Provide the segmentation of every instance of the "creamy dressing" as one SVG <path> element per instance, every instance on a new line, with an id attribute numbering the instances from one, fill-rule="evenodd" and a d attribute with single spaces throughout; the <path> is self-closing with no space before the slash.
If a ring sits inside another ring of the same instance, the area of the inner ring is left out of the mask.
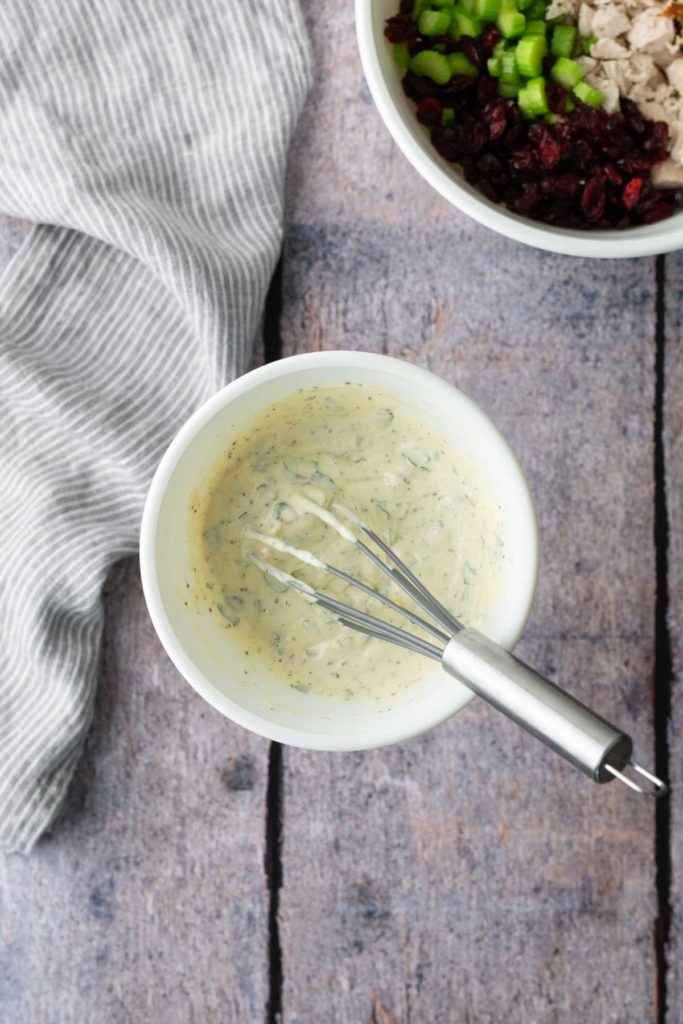
<path id="1" fill-rule="evenodd" d="M 306 601 L 280 578 L 268 575 L 252 560 L 254 556 L 330 595 L 417 633 L 417 628 L 316 566 L 318 558 L 354 576 L 402 604 L 408 600 L 348 541 L 356 529 L 354 513 L 376 531 L 458 620 L 480 627 L 500 591 L 505 553 L 500 509 L 472 460 L 415 417 L 395 394 L 364 386 L 348 385 L 303 390 L 284 398 L 257 414 L 224 455 L 197 504 L 200 535 L 195 576 L 202 599 L 257 666 L 301 692 L 342 699 L 383 699 L 406 690 L 433 671 L 433 664 L 423 657 L 357 633 L 339 624 L 330 613 Z M 341 531 L 320 520 L 320 505 L 342 526 Z M 315 556 L 304 565 L 289 552 L 300 548 Z M 259 533 L 276 539 L 275 545 L 262 543 Z"/>

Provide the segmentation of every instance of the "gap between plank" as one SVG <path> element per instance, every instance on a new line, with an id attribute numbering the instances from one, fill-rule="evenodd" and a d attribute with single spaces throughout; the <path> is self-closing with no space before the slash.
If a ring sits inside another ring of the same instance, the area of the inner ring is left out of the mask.
<path id="1" fill-rule="evenodd" d="M 283 764 L 282 749 L 280 743 L 272 742 L 269 749 L 265 823 L 265 870 L 268 883 L 269 906 L 268 911 L 268 998 L 265 1014 L 265 1024 L 278 1024 L 281 1018 L 283 974 L 279 919 L 280 892 L 283 878 L 282 861 L 283 805 L 282 799 L 283 785 Z M 282 344 L 280 332 L 280 320 L 282 308 L 282 258 L 280 258 L 274 272 L 266 299 L 263 322 L 263 338 L 264 360 L 267 364 L 282 358 Z"/>
<path id="2" fill-rule="evenodd" d="M 671 707 L 672 664 L 671 641 L 668 623 L 669 594 L 668 581 L 668 555 L 669 527 L 667 505 L 664 444 L 665 348 L 666 333 L 665 314 L 665 257 L 657 256 L 655 266 L 656 294 L 654 436 L 655 512 L 654 522 L 656 571 L 655 633 L 654 677 L 655 681 L 654 712 L 656 774 L 669 785 L 669 754 L 668 731 Z M 657 1024 L 668 1024 L 667 994 L 667 956 L 671 925 L 671 846 L 669 797 L 656 802 L 656 862 L 657 918 L 655 925 L 655 941 L 657 980 Z"/>

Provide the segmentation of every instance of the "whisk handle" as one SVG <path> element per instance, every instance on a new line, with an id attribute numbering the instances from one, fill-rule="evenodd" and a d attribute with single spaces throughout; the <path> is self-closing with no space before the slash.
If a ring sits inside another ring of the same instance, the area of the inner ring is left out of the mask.
<path id="1" fill-rule="evenodd" d="M 501 647 L 474 629 L 464 629 L 451 639 L 443 652 L 443 666 L 447 672 L 565 758 L 585 774 L 601 784 L 610 781 L 616 776 L 606 767 L 610 765 L 620 771 L 629 762 L 633 746 L 631 738 Z"/>

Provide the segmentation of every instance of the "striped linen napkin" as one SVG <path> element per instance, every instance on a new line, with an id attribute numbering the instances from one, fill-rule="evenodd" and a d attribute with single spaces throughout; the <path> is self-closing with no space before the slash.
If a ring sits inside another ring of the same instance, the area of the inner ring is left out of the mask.
<path id="1" fill-rule="evenodd" d="M 0 282 L 0 737 L 0 846 L 26 853 L 54 819 L 72 774 L 92 717 L 102 625 L 101 586 L 112 563 L 135 550 L 145 492 L 166 444 L 191 411 L 225 382 L 244 371 L 281 241 L 282 197 L 286 148 L 310 82 L 310 52 L 296 0 L 276 0 L 256 5 L 240 0 L 4 0 L 0 6 L 0 211 L 36 224 Z"/>

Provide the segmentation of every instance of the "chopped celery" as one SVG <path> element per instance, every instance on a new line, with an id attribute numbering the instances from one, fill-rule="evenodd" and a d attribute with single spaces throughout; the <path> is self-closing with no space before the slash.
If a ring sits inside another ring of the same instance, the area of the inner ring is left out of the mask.
<path id="1" fill-rule="evenodd" d="M 519 85 L 519 73 L 517 63 L 515 50 L 508 50 L 501 57 L 501 71 L 500 78 L 503 83 Z"/>
<path id="2" fill-rule="evenodd" d="M 451 74 L 457 76 L 470 76 L 475 77 L 479 74 L 476 66 L 462 53 L 455 53 L 449 54 L 448 59 Z"/>
<path id="3" fill-rule="evenodd" d="M 433 8 L 437 8 L 441 9 L 446 8 L 453 6 L 454 0 L 431 0 L 431 5 Z"/>
<path id="4" fill-rule="evenodd" d="M 501 9 L 501 0 L 474 0 L 474 11 L 478 18 L 484 21 L 495 21 Z"/>
<path id="5" fill-rule="evenodd" d="M 432 50 L 425 50 L 416 54 L 410 61 L 410 70 L 417 75 L 427 77 L 440 85 L 445 85 L 450 79 L 452 74 L 448 58 L 444 55 Z"/>
<path id="6" fill-rule="evenodd" d="M 496 21 L 496 25 L 503 36 L 508 39 L 522 36 L 524 33 L 526 22 L 525 16 L 519 11 L 508 9 L 502 9 Z"/>
<path id="7" fill-rule="evenodd" d="M 516 6 L 518 10 L 525 12 L 527 11 L 534 1 L 535 0 L 516 0 Z"/>
<path id="8" fill-rule="evenodd" d="M 420 15 L 418 23 L 419 32 L 424 36 L 441 35 L 445 34 L 448 30 L 451 19 L 449 11 L 441 11 L 425 10 Z"/>
<path id="9" fill-rule="evenodd" d="M 555 62 L 550 72 L 550 77 L 556 82 L 569 91 L 573 89 L 584 78 L 584 73 L 580 65 L 575 61 L 565 57 L 559 57 Z"/>
<path id="10" fill-rule="evenodd" d="M 447 108 L 443 110 L 441 120 L 441 125 L 444 127 L 451 127 L 455 122 L 455 114 L 453 108 Z"/>
<path id="11" fill-rule="evenodd" d="M 570 58 L 572 55 L 576 38 L 576 28 L 566 25 L 556 25 L 553 30 L 551 45 L 551 54 L 556 57 Z"/>
<path id="12" fill-rule="evenodd" d="M 518 43 L 515 53 L 517 67 L 521 75 L 527 78 L 534 78 L 540 75 L 542 70 L 542 61 L 547 52 L 546 35 L 525 35 Z"/>
<path id="13" fill-rule="evenodd" d="M 422 12 L 430 7 L 430 0 L 415 0 L 412 13 L 412 19 L 417 22 Z"/>
<path id="14" fill-rule="evenodd" d="M 487 70 L 489 75 L 495 78 L 499 78 L 501 73 L 502 65 L 501 56 L 493 56 L 487 59 Z"/>
<path id="15" fill-rule="evenodd" d="M 451 16 L 450 35 L 454 38 L 458 38 L 463 35 L 478 38 L 481 33 L 481 25 L 477 18 L 460 4 L 453 7 Z"/>
<path id="16" fill-rule="evenodd" d="M 525 30 L 525 35 L 541 35 L 545 36 L 547 28 L 547 23 L 543 20 L 540 19 L 536 20 L 531 20 L 527 19 Z"/>
<path id="17" fill-rule="evenodd" d="M 544 115 L 549 113 L 545 88 L 545 80 L 540 76 L 529 80 L 524 88 L 520 89 L 518 99 L 520 109 L 524 117 L 530 119 Z"/>
<path id="18" fill-rule="evenodd" d="M 501 39 L 495 44 L 492 52 L 494 56 L 500 56 L 507 49 L 507 44 L 505 40 Z"/>
<path id="19" fill-rule="evenodd" d="M 526 17 L 531 20 L 538 19 L 545 20 L 546 5 L 545 0 L 535 0 L 525 12 Z"/>
<path id="20" fill-rule="evenodd" d="M 581 80 L 573 89 L 574 94 L 578 99 L 587 104 L 594 107 L 600 107 L 604 101 L 604 95 L 601 91 L 594 88 Z"/>
<path id="21" fill-rule="evenodd" d="M 498 93 L 501 97 L 510 99 L 517 97 L 519 90 L 519 85 L 516 83 L 512 83 L 500 81 L 498 83 Z"/>
<path id="22" fill-rule="evenodd" d="M 584 55 L 590 55 L 591 48 L 597 41 L 597 37 L 593 36 L 589 36 L 582 41 L 581 48 Z"/>
<path id="23" fill-rule="evenodd" d="M 393 60 L 396 66 L 400 68 L 407 69 L 410 63 L 410 57 L 407 44 L 406 42 L 393 44 L 392 49 Z"/>

